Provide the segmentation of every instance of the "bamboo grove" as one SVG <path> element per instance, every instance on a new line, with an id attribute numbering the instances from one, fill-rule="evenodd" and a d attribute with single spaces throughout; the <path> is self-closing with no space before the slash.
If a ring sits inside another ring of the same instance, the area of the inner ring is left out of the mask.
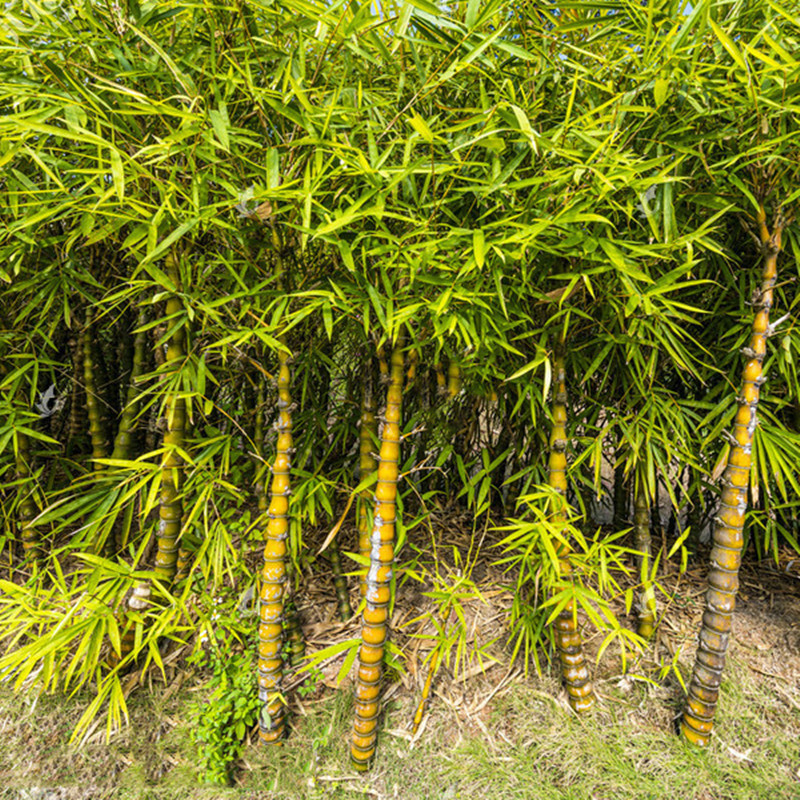
<path id="1" fill-rule="evenodd" d="M 214 638 L 212 598 L 244 568 L 259 600 L 256 627 L 239 626 L 237 636 L 256 643 L 261 739 L 274 744 L 286 738 L 292 700 L 283 677 L 302 656 L 302 623 L 292 609 L 306 572 L 331 562 L 341 618 L 359 614 L 352 760 L 366 770 L 374 758 L 393 593 L 415 539 L 438 506 L 466 509 L 503 532 L 499 557 L 515 590 L 508 620 L 509 656 L 537 663 L 554 642 L 571 703 L 582 712 L 596 703 L 580 631 L 596 624 L 624 648 L 645 649 L 662 613 L 656 585 L 663 541 L 700 548 L 706 530 L 712 536 L 707 604 L 681 731 L 692 744 L 708 745 L 733 621 L 739 566 L 748 546 L 760 556 L 797 544 L 800 401 L 797 272 L 800 265 L 800 8 L 786 0 L 507 3 L 475 0 L 440 7 L 426 0 L 383 4 L 305 1 L 41 3 L 10 0 L 0 27 L 0 286 L 0 460 L 3 580 L 0 584 L 0 675 L 37 690 L 94 688 L 77 736 L 104 712 L 111 731 L 126 715 L 123 681 L 131 669 L 161 668 L 169 646 Z M 612 563 L 634 575 L 630 624 L 609 611 L 615 581 L 598 565 Z M 331 530 L 321 555 L 309 546 L 310 530 Z M 424 696 L 446 654 L 433 652 Z M 532 585 L 541 579 L 546 591 L 534 608 Z M 260 568 L 244 567 L 246 553 L 259 553 Z"/>

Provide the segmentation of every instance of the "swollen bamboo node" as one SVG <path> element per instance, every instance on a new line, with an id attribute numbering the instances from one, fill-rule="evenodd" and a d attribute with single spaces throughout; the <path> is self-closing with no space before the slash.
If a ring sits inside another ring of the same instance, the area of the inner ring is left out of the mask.
<path id="1" fill-rule="evenodd" d="M 752 442 L 757 423 L 757 410 L 769 325 L 769 312 L 773 302 L 773 290 L 777 277 L 777 260 L 781 244 L 782 222 L 778 219 L 772 232 L 767 229 L 765 213 L 761 209 L 758 218 L 764 255 L 760 301 L 751 326 L 751 336 L 742 373 L 742 389 L 734 422 L 733 439 L 723 480 L 723 488 L 719 512 L 714 521 L 712 550 L 705 609 L 694 668 L 680 730 L 686 740 L 699 747 L 706 747 L 710 741 L 733 618 L 743 543 L 743 530 L 748 502 L 747 498 L 752 454 Z"/>
<path id="2" fill-rule="evenodd" d="M 285 710 L 280 694 L 283 666 L 281 650 L 283 641 L 284 592 L 287 579 L 286 565 L 287 541 L 289 531 L 288 510 L 289 502 L 292 441 L 292 430 L 289 357 L 284 349 L 279 352 L 278 391 L 277 451 L 273 466 L 261 582 L 258 663 L 259 698 L 263 705 L 259 734 L 261 741 L 266 744 L 280 743 L 285 733 Z"/>
<path id="3" fill-rule="evenodd" d="M 573 602 L 571 600 L 554 621 L 554 636 L 562 669 L 562 674 L 571 707 L 578 713 L 587 712 L 595 703 L 595 697 L 584 655 Z M 548 466 L 548 485 L 564 498 L 567 490 L 566 429 L 567 416 L 566 399 L 566 376 L 562 349 L 560 344 L 554 357 L 554 383 L 552 399 L 552 427 L 550 439 L 550 452 Z M 571 566 L 567 558 L 568 551 L 562 548 L 559 554 L 562 573 L 565 577 L 571 575 Z M 553 514 L 553 521 L 565 523 L 567 517 L 562 507 Z"/>
<path id="4" fill-rule="evenodd" d="M 358 671 L 355 693 L 355 716 L 351 758 L 353 766 L 360 771 L 367 770 L 375 754 L 382 665 L 388 632 L 387 627 L 393 565 L 400 434 L 404 364 L 400 340 L 391 356 L 390 384 L 387 393 L 385 423 L 382 431 L 375 510 L 370 538 L 370 566 L 367 574 Z"/>

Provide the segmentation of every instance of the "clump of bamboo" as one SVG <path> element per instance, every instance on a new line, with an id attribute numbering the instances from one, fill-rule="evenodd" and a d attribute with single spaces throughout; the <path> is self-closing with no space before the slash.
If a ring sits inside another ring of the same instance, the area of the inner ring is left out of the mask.
<path id="1" fill-rule="evenodd" d="M 362 623 L 361 641 L 355 697 L 355 716 L 351 758 L 354 767 L 360 771 L 367 770 L 375 753 L 379 707 L 380 684 L 385 645 L 388 633 L 388 613 L 394 554 L 397 488 L 399 463 L 404 362 L 400 340 L 392 352 L 390 378 L 377 472 L 376 503 L 370 542 L 370 561 Z"/>
<path id="2" fill-rule="evenodd" d="M 714 521 L 713 543 L 706 601 L 696 658 L 686 706 L 680 726 L 682 735 L 695 746 L 704 747 L 709 744 L 732 625 L 735 597 L 738 590 L 745 516 L 747 508 L 753 437 L 757 424 L 757 409 L 761 385 L 766 381 L 763 370 L 767 339 L 770 334 L 769 314 L 773 303 L 773 291 L 777 278 L 777 263 L 785 220 L 779 214 L 771 232 L 768 228 L 763 207 L 758 216 L 762 252 L 764 260 L 761 285 L 757 300 L 749 345 L 743 350 L 746 360 L 742 374 L 742 390 L 734 423 L 734 431 L 723 480 L 723 488 L 719 512 Z"/>
<path id="3" fill-rule="evenodd" d="M 555 640 L 562 668 L 562 675 L 567 691 L 571 707 L 578 712 L 588 711 L 596 702 L 584 656 L 582 642 L 578 628 L 574 604 L 571 600 L 554 621 Z M 554 360 L 554 389 L 552 399 L 552 423 L 548 469 L 548 483 L 562 498 L 566 498 L 567 486 L 566 433 L 567 411 L 566 376 L 564 363 L 563 344 L 559 343 L 556 349 Z M 561 574 L 567 578 L 571 573 L 571 565 L 567 558 L 568 552 L 563 545 L 559 553 Z M 553 513 L 553 522 L 566 523 L 566 513 L 563 505 Z"/>
<path id="4" fill-rule="evenodd" d="M 183 466 L 183 460 L 179 452 L 185 445 L 186 408 L 185 399 L 174 392 L 166 400 L 167 430 L 163 438 L 165 452 L 162 463 L 159 515 L 160 520 L 155 561 L 155 572 L 158 577 L 168 583 L 173 580 L 177 567 L 178 542 L 183 514 L 183 503 L 180 495 Z M 181 311 L 182 303 L 178 293 L 180 289 L 180 277 L 177 261 L 171 253 L 165 260 L 168 275 L 175 289 L 166 302 L 167 317 L 174 318 Z M 171 334 L 167 348 L 166 365 L 177 369 L 185 357 L 185 332 L 182 325 L 177 325 Z"/>

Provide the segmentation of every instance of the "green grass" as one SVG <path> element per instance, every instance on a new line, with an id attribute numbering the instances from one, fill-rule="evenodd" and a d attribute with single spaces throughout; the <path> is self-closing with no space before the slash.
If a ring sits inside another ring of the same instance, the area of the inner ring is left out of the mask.
<path id="1" fill-rule="evenodd" d="M 681 701 L 679 689 L 616 678 L 598 683 L 602 704 L 588 719 L 578 719 L 560 701 L 554 680 L 520 680 L 481 710 L 470 714 L 434 698 L 424 732 L 412 746 L 406 729 L 415 699 L 402 691 L 388 708 L 377 759 L 370 775 L 359 776 L 348 767 L 347 756 L 352 702 L 348 691 L 332 692 L 315 701 L 304 701 L 304 713 L 294 715 L 291 738 L 280 748 L 265 749 L 254 743 L 247 748 L 231 789 L 200 785 L 196 755 L 189 734 L 189 709 L 198 693 L 187 690 L 162 703 L 156 691 L 131 697 L 131 725 L 106 744 L 100 734 L 79 750 L 67 745 L 69 733 L 81 711 L 83 698 L 67 699 L 49 696 L 35 700 L 0 691 L 0 778 L 0 796 L 41 800 L 108 797 L 137 799 L 201 798 L 400 798 L 430 800 L 485 797 L 495 800 L 618 800 L 733 800 L 800 799 L 800 705 L 787 702 L 786 685 L 753 672 L 745 663 L 733 657 L 726 672 L 716 734 L 708 751 L 698 753 L 672 733 Z"/>

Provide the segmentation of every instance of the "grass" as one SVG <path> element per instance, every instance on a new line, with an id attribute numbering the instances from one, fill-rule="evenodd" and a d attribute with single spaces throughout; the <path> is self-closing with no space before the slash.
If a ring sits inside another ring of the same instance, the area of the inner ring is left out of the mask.
<path id="1" fill-rule="evenodd" d="M 347 752 L 352 702 L 348 691 L 328 692 L 316 700 L 301 701 L 303 713 L 295 715 L 291 737 L 281 748 L 265 749 L 253 743 L 246 750 L 231 789 L 200 785 L 196 755 L 189 733 L 190 707 L 197 695 L 190 687 L 163 702 L 156 691 L 131 697 L 131 725 L 106 744 L 100 737 L 77 749 L 66 744 L 86 698 L 14 696 L 7 687 L 0 690 L 0 797 L 43 800 L 124 799 L 282 798 L 303 799 L 396 798 L 426 800 L 489 797 L 493 800 L 609 800 L 619 798 L 627 800 L 764 800 L 800 798 L 800 705 L 788 698 L 779 681 L 754 672 L 743 660 L 733 657 L 726 672 L 716 734 L 708 751 L 697 752 L 673 734 L 673 722 L 680 706 L 680 688 L 612 677 L 598 683 L 602 704 L 588 719 L 578 719 L 562 703 L 554 679 L 517 679 L 482 708 L 469 714 L 466 703 L 458 704 L 457 685 L 445 686 L 433 701 L 422 735 L 413 743 L 407 729 L 414 701 L 410 693 L 398 692 L 388 707 L 377 760 L 370 775 L 359 776 L 348 767 Z"/>

